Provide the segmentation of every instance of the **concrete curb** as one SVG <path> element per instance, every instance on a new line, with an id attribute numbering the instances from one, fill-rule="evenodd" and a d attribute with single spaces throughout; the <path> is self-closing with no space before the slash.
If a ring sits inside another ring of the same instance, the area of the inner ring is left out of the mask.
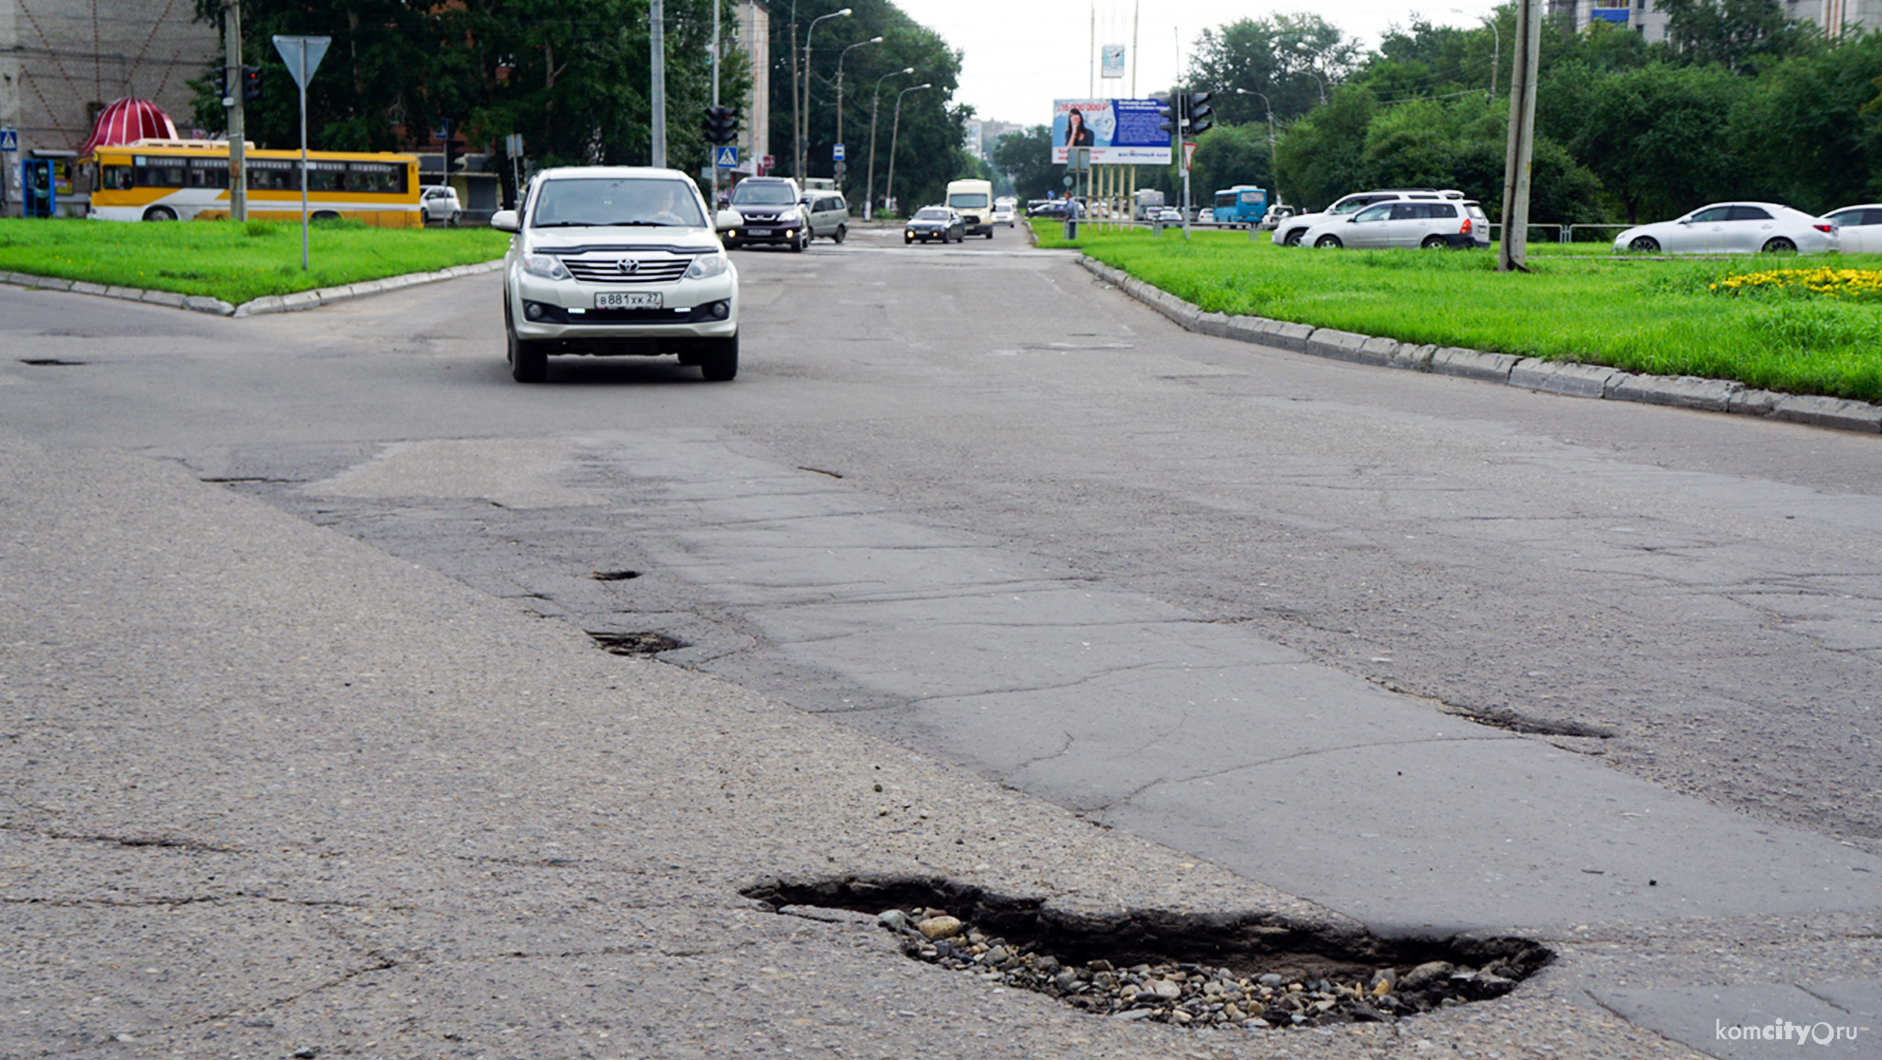
<path id="1" fill-rule="evenodd" d="M 1757 390 L 1736 382 L 1693 377 L 1660 377 L 1574 362 L 1551 361 L 1459 348 L 1409 344 L 1390 339 L 1257 317 L 1202 312 L 1199 308 L 1109 265 L 1081 255 L 1079 262 L 1085 269 L 1187 329 L 1195 332 L 1351 362 L 1494 382 L 1562 396 L 1625 401 L 1753 416 L 1871 434 L 1882 433 L 1882 406 L 1851 400 Z"/>
<path id="2" fill-rule="evenodd" d="M 501 267 L 500 259 L 476 264 L 452 266 L 435 272 L 407 274 L 353 284 L 302 291 L 282 296 L 265 296 L 237 306 L 213 297 L 184 295 L 180 293 L 101 284 L 12 272 L 0 274 L 0 283 L 24 287 L 64 291 L 161 305 L 220 316 L 243 317 L 316 308 L 414 285 L 449 280 L 496 270 Z"/>

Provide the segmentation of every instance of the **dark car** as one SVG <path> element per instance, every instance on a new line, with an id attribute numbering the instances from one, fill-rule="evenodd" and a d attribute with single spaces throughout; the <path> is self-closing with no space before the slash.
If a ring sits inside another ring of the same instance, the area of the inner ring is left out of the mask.
<path id="1" fill-rule="evenodd" d="M 905 243 L 911 244 L 919 240 L 924 243 L 936 239 L 944 242 L 965 242 L 965 220 L 959 212 L 949 207 L 936 205 L 921 208 L 905 224 Z"/>

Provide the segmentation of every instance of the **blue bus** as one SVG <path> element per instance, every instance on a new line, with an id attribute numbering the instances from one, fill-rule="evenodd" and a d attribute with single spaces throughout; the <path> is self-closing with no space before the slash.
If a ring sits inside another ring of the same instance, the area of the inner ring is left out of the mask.
<path id="1" fill-rule="evenodd" d="M 1256 225 L 1261 221 L 1267 209 L 1267 198 L 1264 189 L 1249 185 L 1237 185 L 1231 188 L 1216 191 L 1214 198 L 1213 221 L 1219 225 Z"/>

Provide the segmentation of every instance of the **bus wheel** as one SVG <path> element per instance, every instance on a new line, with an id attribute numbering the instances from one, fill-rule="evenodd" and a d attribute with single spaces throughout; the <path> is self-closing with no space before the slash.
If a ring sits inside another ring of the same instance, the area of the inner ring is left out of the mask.
<path id="1" fill-rule="evenodd" d="M 332 211 L 318 211 L 311 214 L 310 219 L 310 223 L 335 222 L 341 219 L 340 215 L 336 212 Z"/>
<path id="2" fill-rule="evenodd" d="M 177 215 L 172 209 L 162 206 L 153 206 L 145 211 L 142 220 L 147 221 L 177 221 Z"/>

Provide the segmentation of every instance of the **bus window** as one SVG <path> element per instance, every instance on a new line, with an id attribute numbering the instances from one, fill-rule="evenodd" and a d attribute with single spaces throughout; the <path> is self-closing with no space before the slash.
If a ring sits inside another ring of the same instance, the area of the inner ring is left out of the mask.
<path id="1" fill-rule="evenodd" d="M 307 187 L 310 193 L 317 191 L 326 192 L 345 190 L 346 163 L 341 162 L 310 160 L 306 163 L 307 169 Z"/>
<path id="2" fill-rule="evenodd" d="M 139 155 L 134 157 L 134 180 L 136 185 L 142 187 L 160 187 L 179 188 L 185 186 L 185 160 L 181 158 Z"/>
<path id="3" fill-rule="evenodd" d="M 245 165 L 248 187 L 253 190 L 265 190 L 286 191 L 298 188 L 293 175 L 294 162 L 277 159 L 249 159 Z"/>
<path id="4" fill-rule="evenodd" d="M 102 174 L 100 188 L 108 190 L 130 190 L 134 187 L 132 166 L 123 164 L 111 164 L 102 166 Z"/>
<path id="5" fill-rule="evenodd" d="M 229 186 L 228 162 L 226 158 L 220 159 L 190 159 L 188 165 L 188 186 L 195 188 L 221 189 Z"/>
<path id="6" fill-rule="evenodd" d="M 347 166 L 346 183 L 349 190 L 382 194 L 404 194 L 406 190 L 406 166 L 401 164 L 374 162 L 348 162 Z"/>

